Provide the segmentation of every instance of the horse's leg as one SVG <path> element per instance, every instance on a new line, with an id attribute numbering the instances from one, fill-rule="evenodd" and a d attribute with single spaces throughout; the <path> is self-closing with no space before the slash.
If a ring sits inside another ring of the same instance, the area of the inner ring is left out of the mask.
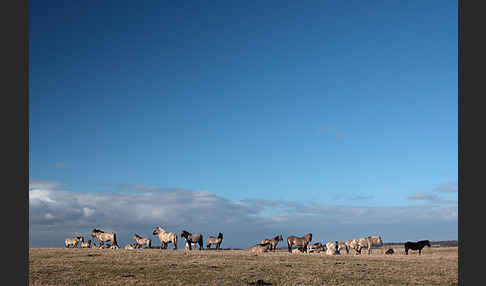
<path id="1" fill-rule="evenodd" d="M 293 242 L 289 242 L 288 240 L 288 252 L 291 253 L 292 243 Z"/>
<path id="2" fill-rule="evenodd" d="M 421 255 L 421 251 L 422 249 L 420 247 L 419 251 L 419 255 Z"/>
<path id="3" fill-rule="evenodd" d="M 203 242 L 201 241 L 199 241 L 199 250 L 202 250 L 203 246 Z"/>
<path id="4" fill-rule="evenodd" d="M 409 248 L 405 247 L 405 254 L 408 255 L 408 249 Z"/>

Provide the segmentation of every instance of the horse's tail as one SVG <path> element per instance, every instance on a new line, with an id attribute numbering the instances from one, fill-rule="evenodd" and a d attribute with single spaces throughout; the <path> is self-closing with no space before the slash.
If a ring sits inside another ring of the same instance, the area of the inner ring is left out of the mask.
<path id="1" fill-rule="evenodd" d="M 176 251 L 178 244 L 178 239 L 177 234 L 174 234 L 173 245 L 174 243 L 174 248 Z"/>
<path id="2" fill-rule="evenodd" d="M 115 245 L 119 247 L 118 242 L 117 244 L 116 233 L 113 233 L 113 245 Z"/>
<path id="3" fill-rule="evenodd" d="M 291 249 L 292 245 L 291 241 L 289 239 L 287 240 L 288 248 L 288 252 L 291 253 Z"/>

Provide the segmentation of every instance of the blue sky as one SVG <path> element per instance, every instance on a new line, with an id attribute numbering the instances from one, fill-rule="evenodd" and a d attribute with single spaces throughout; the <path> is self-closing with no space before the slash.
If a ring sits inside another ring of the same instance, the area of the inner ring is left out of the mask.
<path id="1" fill-rule="evenodd" d="M 452 1 L 367 1 L 243 2 L 213 1 L 208 4 L 186 1 L 179 3 L 160 1 L 62 1 L 54 2 L 30 1 L 29 177 L 32 184 L 62 184 L 62 189 L 76 194 L 111 195 L 135 195 L 148 190 L 182 189 L 196 192 L 203 191 L 233 203 L 249 200 L 358 207 L 401 207 L 428 206 L 457 207 L 457 192 L 437 190 L 457 183 L 457 3 Z M 450 231 L 442 236 L 457 237 L 457 214 L 456 221 L 449 224 Z"/>

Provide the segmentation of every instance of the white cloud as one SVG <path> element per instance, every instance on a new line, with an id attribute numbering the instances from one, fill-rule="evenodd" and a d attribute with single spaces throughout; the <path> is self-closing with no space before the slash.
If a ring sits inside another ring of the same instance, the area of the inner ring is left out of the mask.
<path id="1" fill-rule="evenodd" d="M 86 207 L 83 208 L 83 213 L 85 217 L 90 217 L 95 211 L 96 210 Z"/>
<path id="2" fill-rule="evenodd" d="M 201 233 L 206 237 L 223 231 L 225 238 L 222 245 L 244 248 L 258 242 L 263 238 L 281 234 L 285 236 L 292 235 L 302 235 L 309 232 L 313 232 L 315 241 L 344 240 L 359 236 L 374 234 L 382 235 L 385 241 L 417 240 L 426 237 L 430 239 L 455 239 L 457 235 L 457 206 L 432 206 L 425 209 L 421 206 L 390 207 L 359 207 L 328 205 L 313 203 L 302 203 L 290 201 L 273 201 L 261 199 L 250 199 L 234 202 L 207 191 L 193 191 L 177 189 L 144 192 L 131 194 L 79 193 L 58 189 L 59 184 L 49 184 L 45 183 L 29 190 L 29 224 L 31 247 L 45 246 L 54 247 L 61 247 L 65 238 L 73 233 L 79 233 L 87 237 L 94 227 L 109 231 L 116 231 L 120 245 L 131 242 L 133 233 L 151 237 L 154 245 L 159 245 L 159 240 L 151 234 L 155 226 L 160 226 L 179 235 L 181 229 Z M 182 240 L 178 247 L 183 247 Z"/>

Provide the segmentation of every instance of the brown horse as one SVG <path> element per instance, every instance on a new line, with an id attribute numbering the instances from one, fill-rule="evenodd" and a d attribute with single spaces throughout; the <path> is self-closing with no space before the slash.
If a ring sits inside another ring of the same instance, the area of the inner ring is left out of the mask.
<path id="1" fill-rule="evenodd" d="M 215 245 L 217 250 L 221 248 L 220 247 L 223 237 L 223 234 L 221 233 L 219 233 L 217 237 L 213 237 L 211 236 L 207 238 L 207 246 L 206 246 L 209 250 L 211 247 L 211 245 Z"/>
<path id="2" fill-rule="evenodd" d="M 384 253 L 387 255 L 392 255 L 394 252 L 395 251 L 391 248 L 389 249 Z"/>
<path id="3" fill-rule="evenodd" d="M 302 237 L 293 236 L 289 236 L 287 239 L 288 247 L 288 252 L 291 253 L 292 251 L 292 246 L 295 245 L 298 247 L 303 247 L 304 251 L 308 250 L 307 249 L 307 246 L 310 242 L 312 239 L 312 233 L 309 233 Z"/>
<path id="4" fill-rule="evenodd" d="M 270 251 L 275 251 L 276 249 L 276 247 L 279 241 L 283 241 L 283 238 L 281 234 L 280 234 L 271 239 L 266 238 L 261 241 L 261 244 L 270 243 L 271 245 Z"/>
<path id="5" fill-rule="evenodd" d="M 192 250 L 192 243 L 198 243 L 199 245 L 199 249 L 202 250 L 203 248 L 203 238 L 202 234 L 196 233 L 198 234 L 192 234 L 185 230 L 182 230 L 180 236 L 185 238 L 187 243 L 189 244 L 189 250 Z"/>

